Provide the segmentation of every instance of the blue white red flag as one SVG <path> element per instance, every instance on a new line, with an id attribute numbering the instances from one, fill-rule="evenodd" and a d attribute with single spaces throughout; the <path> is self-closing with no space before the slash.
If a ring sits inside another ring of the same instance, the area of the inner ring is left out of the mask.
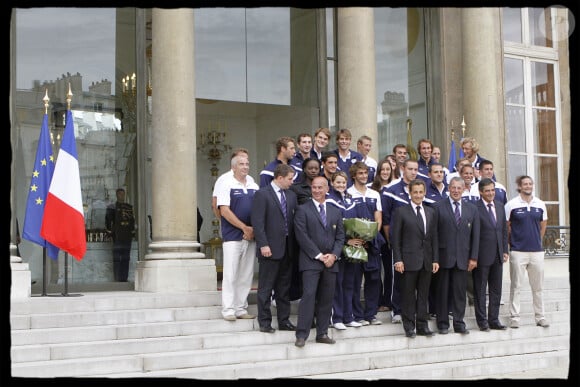
<path id="1" fill-rule="evenodd" d="M 36 156 L 29 189 L 23 228 L 22 237 L 47 249 L 47 255 L 53 259 L 57 259 L 59 250 L 58 248 L 45 240 L 40 234 L 43 216 L 45 209 L 46 199 L 55 167 L 55 163 L 48 125 L 48 116 L 45 112 L 40 132 Z"/>
<path id="2" fill-rule="evenodd" d="M 41 234 L 46 240 L 80 260 L 84 257 L 86 250 L 86 239 L 84 215 L 81 190 L 79 166 L 74 133 L 74 126 L 72 112 L 68 109 L 66 115 L 66 122 L 61 146 L 56 163 L 53 177 L 47 197 L 41 230 Z"/>
<path id="3" fill-rule="evenodd" d="M 455 143 L 453 139 L 452 138 L 449 154 L 448 169 L 450 172 L 455 171 L 456 158 L 456 154 Z"/>

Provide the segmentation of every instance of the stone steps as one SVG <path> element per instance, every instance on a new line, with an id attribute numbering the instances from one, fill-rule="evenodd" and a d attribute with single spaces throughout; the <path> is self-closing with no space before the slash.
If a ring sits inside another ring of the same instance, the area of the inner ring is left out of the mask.
<path id="1" fill-rule="evenodd" d="M 330 328 L 329 335 L 338 341 L 334 346 L 314 343 L 314 329 L 303 349 L 294 346 L 294 332 L 276 331 L 273 335 L 258 332 L 257 320 L 223 321 L 220 310 L 221 292 L 201 292 L 193 294 L 151 294 L 132 292 L 90 293 L 81 297 L 34 297 L 25 301 L 12 301 L 11 316 L 11 343 L 12 375 L 18 377 L 101 377 L 122 378 L 145 377 L 168 377 L 206 379 L 275 378 L 406 379 L 405 375 L 416 379 L 449 378 L 482 378 L 501 373 L 525 371 L 535 363 L 539 367 L 567 367 L 569 360 L 570 314 L 570 294 L 568 282 L 551 278 L 545 282 L 545 310 L 551 327 L 542 328 L 535 325 L 529 288 L 521 289 L 521 328 L 502 331 L 480 332 L 476 326 L 472 307 L 467 308 L 465 321 L 471 330 L 469 335 L 448 334 L 409 339 L 404 336 L 402 324 L 392 324 L 390 311 L 377 314 L 383 325 L 348 329 L 343 332 Z M 507 325 L 508 305 L 501 305 L 500 318 Z M 297 303 L 292 305 L 292 321 L 296 321 Z M 503 291 L 506 304 L 509 298 L 509 285 Z M 256 313 L 256 304 L 250 304 L 249 313 Z M 430 328 L 435 331 L 435 321 L 431 320 Z M 463 369 L 470 361 L 469 372 Z M 506 362 L 510 368 L 502 368 Z"/>

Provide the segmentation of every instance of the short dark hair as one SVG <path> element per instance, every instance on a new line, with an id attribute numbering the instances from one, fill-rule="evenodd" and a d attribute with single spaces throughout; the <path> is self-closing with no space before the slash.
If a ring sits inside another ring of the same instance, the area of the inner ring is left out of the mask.
<path id="1" fill-rule="evenodd" d="M 489 185 L 492 184 L 493 184 L 495 188 L 495 183 L 492 179 L 488 178 L 483 178 L 478 184 L 478 188 L 480 192 L 483 192 L 484 187 Z"/>
<path id="2" fill-rule="evenodd" d="M 393 148 L 393 154 L 396 154 L 396 150 L 399 148 L 405 148 L 403 149 L 407 150 L 407 146 L 405 144 L 399 143 L 401 144 L 396 144 Z"/>
<path id="3" fill-rule="evenodd" d="M 311 134 L 307 133 L 302 133 L 298 135 L 296 139 L 298 144 L 300 142 L 302 138 L 307 137 L 308 137 L 312 139 L 313 136 Z"/>
<path id="4" fill-rule="evenodd" d="M 328 158 L 332 157 L 337 159 L 338 162 L 338 155 L 334 152 L 332 151 L 328 151 L 323 153 L 321 158 L 321 162 L 324 163 L 326 162 Z"/>
<path id="5" fill-rule="evenodd" d="M 494 166 L 492 161 L 487 159 L 482 160 L 479 164 L 479 168 L 480 170 L 483 166 L 487 165 L 491 165 L 493 169 L 493 165 Z"/>
<path id="6" fill-rule="evenodd" d="M 125 193 L 125 189 L 123 188 L 118 188 L 117 190 L 116 188 L 116 193 L 120 193 L 121 192 Z"/>
<path id="7" fill-rule="evenodd" d="M 408 187 L 409 191 L 410 192 L 415 185 L 419 185 L 423 186 L 425 192 L 426 190 L 426 185 L 424 180 L 422 179 L 415 179 L 410 182 Z"/>
<path id="8" fill-rule="evenodd" d="M 291 173 L 295 175 L 295 171 L 290 165 L 281 163 L 277 165 L 274 171 L 274 179 L 275 179 L 280 176 L 284 177 Z"/>
<path id="9" fill-rule="evenodd" d="M 308 157 L 310 158 L 307 158 L 303 161 L 301 166 L 303 171 L 305 170 L 307 165 L 310 161 L 314 161 L 318 163 L 319 169 L 321 166 L 321 162 L 318 158 L 312 157 Z"/>
<path id="10" fill-rule="evenodd" d="M 442 163 L 436 162 L 431 162 L 433 163 L 429 164 L 428 168 L 428 172 L 432 172 L 432 167 L 435 166 L 442 166 L 440 167 L 444 168 L 444 165 Z"/>

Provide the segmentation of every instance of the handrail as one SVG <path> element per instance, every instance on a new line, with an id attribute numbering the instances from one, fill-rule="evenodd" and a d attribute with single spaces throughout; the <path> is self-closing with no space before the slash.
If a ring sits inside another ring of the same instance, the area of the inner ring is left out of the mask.
<path id="1" fill-rule="evenodd" d="M 570 226 L 547 226 L 546 231 L 542 243 L 545 253 L 545 257 L 569 257 L 570 251 Z"/>

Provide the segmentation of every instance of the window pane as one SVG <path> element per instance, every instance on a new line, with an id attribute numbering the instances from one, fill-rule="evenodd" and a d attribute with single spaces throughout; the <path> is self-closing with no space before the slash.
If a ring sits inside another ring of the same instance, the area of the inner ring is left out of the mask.
<path id="1" fill-rule="evenodd" d="M 559 204 L 552 204 L 546 203 L 547 212 L 548 216 L 547 225 L 553 226 L 557 226 L 561 225 L 560 221 L 559 220 Z M 542 199 L 541 196 L 540 199 Z"/>
<path id="2" fill-rule="evenodd" d="M 534 134 L 535 144 L 534 153 L 553 154 L 557 154 L 556 139 L 556 133 L 555 110 L 538 109 L 533 109 L 533 114 Z"/>
<path id="3" fill-rule="evenodd" d="M 508 157 L 508 163 L 509 167 L 507 170 L 507 180 L 506 184 L 507 194 L 508 198 L 512 198 L 517 195 L 517 186 L 515 182 L 516 177 L 523 175 L 528 175 L 527 166 L 527 161 L 525 155 L 519 155 L 509 154 Z"/>
<path id="4" fill-rule="evenodd" d="M 555 107 L 555 97 L 554 92 L 555 88 L 554 81 L 554 65 L 548 63 L 536 62 L 531 62 L 531 76 L 533 105 L 536 106 Z"/>
<path id="5" fill-rule="evenodd" d="M 374 8 L 375 34 L 376 90 L 377 95 L 378 119 L 379 153 L 381 157 L 391 153 L 394 145 L 398 143 L 407 143 L 407 119 L 412 118 L 412 134 L 414 142 L 421 138 L 428 138 L 426 103 L 425 56 L 424 28 L 423 17 L 419 8 Z"/>
<path id="6" fill-rule="evenodd" d="M 326 8 L 326 37 L 327 57 L 334 57 L 334 8 Z"/>
<path id="7" fill-rule="evenodd" d="M 245 38 L 245 9 L 201 8 L 194 11 L 195 39 L 195 85 L 197 98 L 237 101 L 246 101 L 246 66 L 245 57 L 246 53 Z"/>
<path id="8" fill-rule="evenodd" d="M 506 108 L 506 131 L 508 139 L 508 150 L 515 152 L 525 152 L 525 146 L 526 136 L 524 120 L 524 107 L 511 106 L 507 105 Z"/>
<path id="9" fill-rule="evenodd" d="M 74 284 L 101 283 L 113 281 L 110 240 L 105 232 L 105 214 L 107 206 L 116 202 L 115 189 L 121 187 L 126 189 L 128 202 L 134 205 L 138 201 L 136 164 L 135 117 L 136 109 L 134 89 L 136 81 L 130 80 L 124 91 L 123 84 L 126 76 L 135 72 L 135 10 L 131 8 L 33 8 L 16 10 L 16 47 L 15 51 L 16 71 L 15 114 L 11 132 L 19 138 L 14 157 L 20 162 L 14 164 L 15 194 L 18 198 L 15 203 L 15 211 L 22 228 L 25 212 L 25 208 L 44 110 L 43 98 L 47 92 L 50 99 L 48 110 L 48 122 L 54 154 L 58 152 L 64 129 L 64 116 L 67 109 L 66 101 L 69 85 L 73 94 L 71 104 L 78 157 L 81 191 L 87 241 L 87 251 L 81 264 L 73 260 L 70 282 Z M 42 278 L 42 250 L 24 239 L 19 247 L 30 266 L 33 278 Z M 50 260 L 50 282 L 55 284 L 62 272 L 57 262 Z M 133 241 L 129 280 L 133 282 L 134 268 L 138 257 L 136 241 Z"/>
<path id="10" fill-rule="evenodd" d="M 335 83 L 334 84 L 335 77 L 335 60 L 327 60 L 327 65 L 328 83 L 327 81 L 328 89 L 328 112 L 329 128 L 333 134 L 336 130 L 336 116 Z"/>
<path id="11" fill-rule="evenodd" d="M 521 13 L 521 9 L 517 8 L 503 8 L 503 37 L 504 41 L 508 41 L 513 42 L 522 43 L 522 32 Z"/>
<path id="12" fill-rule="evenodd" d="M 528 16 L 530 28 L 530 39 L 532 45 L 546 47 L 552 47 L 551 36 L 550 8 L 545 9 L 541 8 L 529 8 Z"/>
<path id="13" fill-rule="evenodd" d="M 557 161 L 557 157 L 535 157 L 535 192 L 543 201 L 558 201 L 558 180 Z"/>
<path id="14" fill-rule="evenodd" d="M 523 65 L 523 61 L 519 59 L 505 58 L 504 61 L 504 76 L 506 103 L 513 104 L 524 104 L 524 86 Z"/>
<path id="15" fill-rule="evenodd" d="M 272 104 L 290 105 L 290 10 L 284 6 L 280 8 L 263 8 L 247 9 L 247 88 L 248 92 L 247 101 Z"/>

